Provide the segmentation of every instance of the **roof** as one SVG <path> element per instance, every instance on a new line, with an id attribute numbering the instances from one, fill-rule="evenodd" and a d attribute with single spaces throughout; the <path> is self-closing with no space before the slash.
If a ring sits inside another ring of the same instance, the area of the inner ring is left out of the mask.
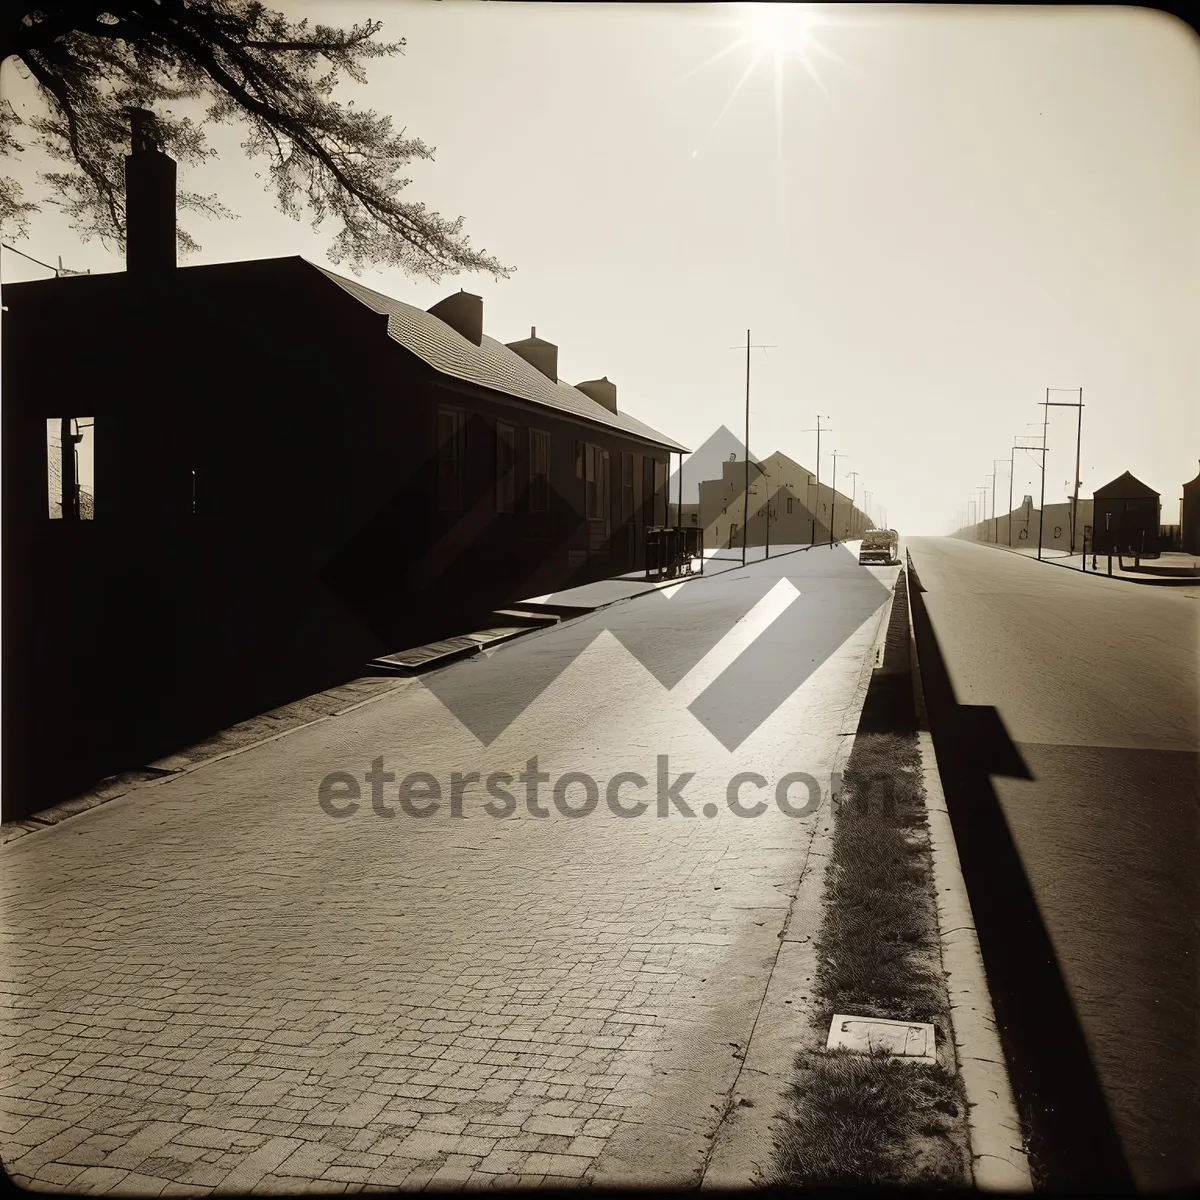
<path id="1" fill-rule="evenodd" d="M 1094 498 L 1119 498 L 1117 499 L 1148 497 L 1156 497 L 1160 494 L 1134 477 L 1127 471 L 1107 484 L 1095 489 L 1093 494 Z"/>
<path id="2" fill-rule="evenodd" d="M 673 451 L 688 453 L 687 448 L 627 414 L 614 413 L 562 379 L 554 382 L 508 347 L 485 334 L 478 347 L 439 318 L 423 310 L 384 295 L 315 264 L 308 263 L 372 311 L 387 316 L 388 336 L 441 374 L 531 402 L 595 424 L 614 429 Z"/>

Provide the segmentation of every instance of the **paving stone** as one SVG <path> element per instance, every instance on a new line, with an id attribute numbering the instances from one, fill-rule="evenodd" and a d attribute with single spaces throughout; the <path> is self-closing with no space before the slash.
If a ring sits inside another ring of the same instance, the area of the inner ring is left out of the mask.
<path id="1" fill-rule="evenodd" d="M 0 1156 L 48 1187 L 77 1167 L 71 1189 L 99 1193 L 132 1172 L 169 1194 L 269 1189 L 324 1178 L 323 1190 L 459 1182 L 571 1180 L 574 1185 L 665 1101 L 701 1156 L 720 1110 L 682 1063 L 724 1052 L 710 1085 L 719 1091 L 737 1069 L 725 1043 L 746 1036 L 770 970 L 789 895 L 803 868 L 815 819 L 732 820 L 724 786 L 734 768 L 774 779 L 794 768 L 819 777 L 833 764 L 858 668 L 850 643 L 731 753 L 687 709 L 691 701 L 657 681 L 601 620 L 561 627 L 441 674 L 498 704 L 529 667 L 528 647 L 559 672 L 511 728 L 483 746 L 422 682 L 395 689 L 375 703 L 167 781 L 0 847 L 0 894 L 14 999 L 0 1031 L 0 1076 L 18 1089 L 0 1103 Z M 585 771 L 601 782 L 624 770 L 648 777 L 651 809 L 638 820 L 615 819 L 602 804 L 586 820 L 562 819 L 543 785 L 549 818 L 533 817 L 520 802 L 512 818 L 494 821 L 465 799 L 463 818 L 378 818 L 367 801 L 353 818 L 331 819 L 316 802 L 320 782 L 333 768 L 363 773 L 379 755 L 392 772 L 416 761 L 448 781 L 450 770 L 520 772 L 534 748 L 544 772 Z M 747 608 L 736 592 L 688 611 L 690 586 L 619 627 L 623 638 L 667 652 L 719 616 L 731 627 Z M 719 818 L 656 817 L 653 800 L 657 755 L 668 755 L 672 774 L 695 772 L 685 794 L 694 809 L 711 794 Z M 664 1165 L 663 1186 L 696 1182 Z"/>

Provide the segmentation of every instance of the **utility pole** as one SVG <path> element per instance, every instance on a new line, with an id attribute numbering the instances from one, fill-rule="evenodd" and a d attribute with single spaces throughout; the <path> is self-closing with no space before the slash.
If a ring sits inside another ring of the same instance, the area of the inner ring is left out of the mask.
<path id="1" fill-rule="evenodd" d="M 860 472 L 852 471 L 847 473 L 852 479 L 852 498 L 850 522 L 850 534 L 851 540 L 857 536 L 857 524 L 856 493 L 857 477 Z"/>
<path id="2" fill-rule="evenodd" d="M 991 474 L 985 477 L 991 480 L 991 519 L 994 524 L 995 514 L 994 506 L 995 496 L 995 470 Z M 986 528 L 985 531 L 985 540 L 989 540 L 986 536 Z M 985 520 L 987 519 L 985 511 Z"/>
<path id="3" fill-rule="evenodd" d="M 870 514 L 870 499 L 871 491 L 864 489 L 864 515 L 868 525 L 873 524 Z"/>
<path id="4" fill-rule="evenodd" d="M 1048 389 L 1046 393 L 1047 398 L 1043 403 L 1046 407 L 1046 419 L 1048 423 L 1048 408 L 1054 406 L 1077 407 L 1077 451 L 1072 503 L 1069 552 L 1073 555 L 1075 547 L 1076 531 L 1078 524 L 1078 510 L 1081 462 L 1080 458 L 1081 450 L 1082 396 L 1082 388 L 1074 389 Z M 1056 391 L 1078 391 L 1079 400 L 1075 402 L 1050 402 L 1048 398 L 1051 390 Z M 1045 460 L 1043 457 L 1043 500 L 1044 498 L 1044 470 Z M 1040 556 L 1040 540 L 1039 542 L 1039 558 Z"/>
<path id="5" fill-rule="evenodd" d="M 1039 452 L 1043 454 L 1042 462 L 1044 467 L 1045 445 L 1031 446 L 1017 445 L 1014 440 L 1014 445 L 1010 455 L 1010 508 L 1008 520 L 1009 532 L 1009 544 L 1011 548 L 1011 516 L 1013 503 L 1012 480 L 1014 469 L 1015 452 L 1019 449 L 1030 452 Z"/>
<path id="6" fill-rule="evenodd" d="M 72 427 L 74 418 L 64 417 L 60 421 L 61 459 L 61 515 L 64 520 L 81 520 L 79 489 L 76 477 L 75 445 L 82 440 L 82 435 L 74 433 Z"/>
<path id="7" fill-rule="evenodd" d="M 765 350 L 774 347 L 765 345 L 751 346 L 751 332 L 748 328 L 746 338 L 746 387 L 745 410 L 745 486 L 743 512 L 742 565 L 746 566 L 748 527 L 748 507 L 750 488 L 750 451 L 749 447 L 750 411 L 750 387 L 751 353 L 752 348 L 761 348 Z"/>
<path id="8" fill-rule="evenodd" d="M 682 478 L 684 454 L 680 451 L 679 460 L 679 475 L 677 491 L 677 529 L 682 530 Z"/>
<path id="9" fill-rule="evenodd" d="M 830 539 L 829 543 L 831 548 L 835 543 L 834 520 L 836 509 L 836 462 L 838 457 L 846 457 L 847 455 L 833 452 L 833 469 L 831 498 L 830 525 Z"/>
<path id="10" fill-rule="evenodd" d="M 1041 463 L 1041 498 L 1039 510 L 1039 533 L 1037 553 L 1038 562 L 1042 560 L 1045 491 L 1045 479 L 1046 457 L 1043 451 Z M 1049 388 L 1047 388 L 1043 424 L 1043 447 L 1046 447 L 1048 432 Z"/>
<path id="11" fill-rule="evenodd" d="M 995 474 L 993 474 L 992 516 L 993 531 L 992 532 L 992 540 L 994 544 L 998 544 L 998 523 L 995 512 Z M 994 473 L 998 465 L 1002 464 L 1003 460 L 993 460 Z M 1010 480 L 1010 501 L 1009 510 L 1011 514 L 1011 477 Z"/>
<path id="12" fill-rule="evenodd" d="M 817 426 L 813 429 L 804 430 L 803 432 L 816 432 L 817 436 L 816 447 L 816 505 L 820 505 L 820 479 L 819 475 L 820 459 L 820 437 L 822 432 L 831 432 L 827 428 L 823 431 L 820 422 L 824 419 L 832 419 L 827 415 L 817 415 Z M 815 522 L 817 515 L 814 505 L 813 512 L 814 523 L 813 534 L 813 541 L 815 545 Z"/>

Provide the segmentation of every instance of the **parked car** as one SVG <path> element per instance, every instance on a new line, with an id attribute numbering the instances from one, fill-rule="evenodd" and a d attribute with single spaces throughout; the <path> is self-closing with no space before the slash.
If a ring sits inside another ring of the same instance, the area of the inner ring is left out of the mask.
<path id="1" fill-rule="evenodd" d="M 897 530 L 867 530 L 863 536 L 859 553 L 859 565 L 897 565 L 899 561 L 898 546 L 899 542 Z"/>

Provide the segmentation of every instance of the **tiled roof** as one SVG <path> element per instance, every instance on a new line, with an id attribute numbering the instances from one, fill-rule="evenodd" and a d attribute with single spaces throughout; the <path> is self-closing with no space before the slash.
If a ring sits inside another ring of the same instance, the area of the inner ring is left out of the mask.
<path id="1" fill-rule="evenodd" d="M 621 431 L 673 451 L 688 452 L 685 447 L 625 413 L 613 413 L 577 389 L 561 380 L 553 382 L 508 347 L 485 334 L 479 347 L 438 318 L 421 309 L 386 296 L 314 264 L 309 264 L 368 308 L 388 318 L 388 335 L 439 373 L 551 408 L 578 418 Z"/>

